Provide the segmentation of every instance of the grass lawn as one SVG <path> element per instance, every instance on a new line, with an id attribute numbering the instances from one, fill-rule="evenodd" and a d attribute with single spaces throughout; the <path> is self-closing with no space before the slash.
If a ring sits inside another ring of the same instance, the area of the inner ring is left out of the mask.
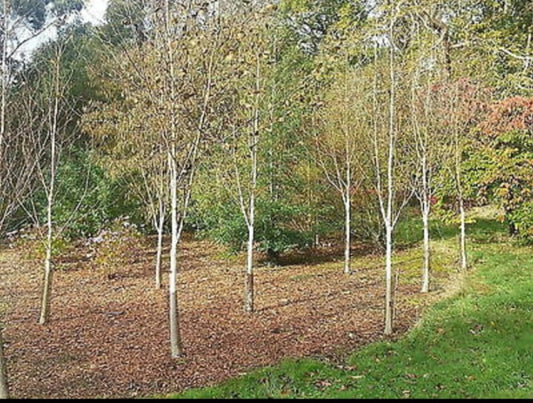
<path id="1" fill-rule="evenodd" d="M 522 246 L 506 237 L 504 227 L 491 218 L 478 215 L 468 228 L 470 236 L 469 254 L 472 267 L 466 275 L 460 277 L 457 292 L 427 310 L 421 323 L 404 337 L 396 342 L 382 342 L 370 345 L 354 353 L 342 366 L 310 359 L 287 360 L 276 366 L 264 368 L 213 387 L 188 390 L 180 394 L 166 396 L 173 398 L 532 398 L 533 350 L 533 256 L 531 247 Z M 455 236 L 448 231 L 440 231 L 434 242 L 434 253 L 437 260 L 441 254 L 455 253 Z M 409 232 L 402 228 L 402 236 Z"/>

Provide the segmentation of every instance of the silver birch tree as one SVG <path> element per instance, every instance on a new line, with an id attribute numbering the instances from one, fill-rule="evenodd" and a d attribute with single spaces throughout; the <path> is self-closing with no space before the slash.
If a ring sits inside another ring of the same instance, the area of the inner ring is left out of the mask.
<path id="1" fill-rule="evenodd" d="M 39 324 L 44 325 L 49 321 L 53 279 L 53 243 L 56 237 L 60 235 L 64 228 L 58 228 L 54 230 L 53 211 L 56 194 L 57 169 L 60 159 L 62 145 L 67 142 L 67 126 L 72 117 L 70 113 L 67 95 L 70 79 L 62 70 L 62 59 L 65 45 L 69 39 L 62 43 L 55 43 L 52 47 L 52 55 L 49 66 L 45 65 L 41 68 L 50 68 L 48 75 L 43 73 L 43 79 L 39 86 L 44 91 L 42 108 L 43 112 L 41 124 L 36 128 L 41 131 L 43 135 L 37 135 L 34 151 L 37 162 L 36 170 L 46 197 L 46 219 L 45 223 L 46 233 L 43 243 L 45 252 L 44 262 L 43 283 L 39 320 Z M 36 224 L 40 225 L 38 215 L 34 208 L 30 213 Z M 43 154 L 43 158 L 38 157 Z"/>
<path id="2" fill-rule="evenodd" d="M 360 145 L 362 138 L 361 133 L 365 128 L 361 121 L 361 84 L 355 74 L 344 66 L 345 70 L 337 74 L 336 81 L 328 91 L 324 100 L 325 105 L 320 111 L 320 119 L 323 123 L 323 133 L 319 133 L 315 139 L 316 161 L 328 183 L 340 194 L 344 209 L 344 274 L 352 274 L 350 250 L 351 240 L 352 193 L 361 185 L 363 177 L 361 173 L 365 158 L 363 149 Z"/>
<path id="3" fill-rule="evenodd" d="M 31 167 L 32 177 L 30 185 L 34 197 L 39 189 L 44 193 L 46 200 L 46 216 L 43 223 L 33 197 L 28 198 L 25 192 L 16 193 L 18 207 L 25 211 L 36 227 L 46 229 L 42 241 L 45 254 L 43 261 L 44 268 L 40 312 L 38 321 L 42 326 L 49 321 L 53 279 L 53 244 L 56 238 L 60 236 L 68 223 L 58 227 L 53 223 L 53 212 L 56 195 L 56 181 L 57 171 L 63 146 L 73 139 L 67 127 L 73 117 L 67 94 L 71 78 L 62 70 L 62 60 L 65 46 L 70 38 L 66 38 L 61 42 L 55 42 L 48 49 L 44 60 L 35 61 L 30 71 L 21 75 L 21 79 L 27 81 L 18 94 L 18 105 L 23 107 L 21 112 L 28 123 L 17 129 L 24 140 L 19 156 Z"/>
<path id="4" fill-rule="evenodd" d="M 259 154 L 259 149 L 265 128 L 272 116 L 271 111 L 267 111 L 266 104 L 266 95 L 270 89 L 274 91 L 275 82 L 270 88 L 267 77 L 266 64 L 270 54 L 266 28 L 270 19 L 268 8 L 258 9 L 253 6 L 250 12 L 244 13 L 237 11 L 241 25 L 237 25 L 235 38 L 239 40 L 235 54 L 230 53 L 228 67 L 234 71 L 230 75 L 231 85 L 235 86 L 235 94 L 232 98 L 234 109 L 229 125 L 231 133 L 226 141 L 228 153 L 232 166 L 232 170 L 227 170 L 224 180 L 234 188 L 238 205 L 247 229 L 247 239 L 246 246 L 247 254 L 244 272 L 244 311 L 249 312 L 254 312 L 254 245 L 255 241 L 256 201 L 258 196 Z"/>
<path id="5" fill-rule="evenodd" d="M 10 0 L 1 0 L 0 5 L 0 137 L 0 232 L 4 231 L 4 223 L 19 206 L 19 201 L 31 192 L 32 181 L 35 165 L 35 159 L 24 161 L 17 155 L 26 140 L 24 137 L 25 129 L 12 124 L 12 117 L 18 112 L 11 110 L 14 103 L 12 93 L 14 68 L 16 61 L 22 59 L 24 46 L 30 41 L 55 26 L 60 26 L 66 22 L 62 17 L 68 14 L 74 14 L 82 8 L 83 0 L 74 0 L 59 7 L 52 7 L 49 12 L 45 13 L 46 3 L 38 1 L 18 2 Z"/>
<path id="6" fill-rule="evenodd" d="M 429 224 L 435 190 L 434 176 L 439 167 L 446 157 L 444 144 L 440 131 L 436 129 L 433 100 L 431 87 L 440 80 L 442 73 L 441 65 L 439 61 L 439 42 L 431 32 L 419 23 L 417 19 L 408 19 L 413 26 L 410 45 L 406 55 L 410 85 L 409 104 L 409 124 L 412 135 L 412 149 L 410 154 L 414 158 L 412 172 L 410 176 L 412 180 L 411 184 L 414 194 L 419 201 L 421 214 L 423 238 L 423 256 L 421 288 L 421 293 L 428 293 L 430 286 L 431 264 L 431 241 Z"/>
<path id="7" fill-rule="evenodd" d="M 395 28 L 402 11 L 402 3 L 388 4 L 384 9 L 386 15 L 384 27 L 379 27 L 383 36 L 387 38 L 386 42 L 382 47 L 387 54 L 381 58 L 377 57 L 378 48 L 372 65 L 373 85 L 371 92 L 372 104 L 370 118 L 372 126 L 370 140 L 375 192 L 378 200 L 385 236 L 385 288 L 384 335 L 390 335 L 393 331 L 394 299 L 393 267 L 394 237 L 394 231 L 402 210 L 412 196 L 412 192 L 405 184 L 406 173 L 401 170 L 405 168 L 407 158 L 402 153 L 398 154 L 399 141 L 404 141 L 405 128 L 399 124 L 404 120 L 398 107 L 398 93 L 400 89 L 399 59 L 397 55 L 399 51 L 395 42 Z M 380 83 L 387 87 L 379 88 Z M 381 106 L 386 105 L 386 109 Z"/>
<path id="8" fill-rule="evenodd" d="M 191 195 L 192 186 L 203 145 L 208 141 L 211 132 L 217 129 L 210 120 L 217 108 L 214 98 L 221 91 L 216 82 L 218 64 L 224 56 L 224 31 L 219 25 L 222 19 L 213 14 L 212 6 L 200 1 L 177 2 L 166 0 L 158 8 L 150 1 L 146 2 L 147 19 L 150 27 L 146 34 L 146 40 L 134 43 L 124 40 L 118 50 L 109 44 L 107 55 L 113 68 L 108 74 L 114 77 L 110 92 L 116 91 L 114 100 L 110 103 L 96 103 L 85 117 L 87 128 L 104 141 L 109 133 L 117 130 L 110 121 L 117 119 L 121 127 L 130 128 L 126 133 L 113 133 L 123 137 L 120 144 L 127 144 L 128 135 L 145 137 L 142 145 L 158 148 L 158 158 L 164 156 L 168 169 L 160 163 L 153 174 L 145 171 L 147 183 L 138 187 L 155 187 L 157 191 L 149 192 L 153 211 L 159 210 L 158 237 L 160 246 L 163 215 L 169 215 L 171 231 L 169 285 L 168 289 L 169 313 L 170 352 L 173 359 L 183 355 L 178 304 L 177 286 L 179 271 L 179 247 L 187 216 Z M 144 149 L 142 161 L 150 160 L 150 152 Z M 163 198 L 167 197 L 168 188 L 169 208 L 164 207 Z M 156 270 L 156 285 L 160 285 L 160 274 Z M 158 182 L 166 175 L 166 184 Z"/>
<path id="9" fill-rule="evenodd" d="M 179 315 L 177 299 L 178 251 L 191 197 L 191 192 L 203 141 L 207 141 L 210 130 L 210 114 L 213 110 L 215 82 L 220 61 L 224 56 L 223 39 L 219 16 L 213 16 L 207 5 L 201 2 L 190 2 L 188 8 L 179 7 L 175 8 L 166 0 L 164 6 L 163 33 L 166 65 L 165 94 L 165 103 L 169 123 L 165 131 L 168 147 L 170 180 L 171 216 L 171 248 L 170 253 L 169 312 L 171 357 L 176 358 L 182 356 L 183 352 L 179 326 Z"/>

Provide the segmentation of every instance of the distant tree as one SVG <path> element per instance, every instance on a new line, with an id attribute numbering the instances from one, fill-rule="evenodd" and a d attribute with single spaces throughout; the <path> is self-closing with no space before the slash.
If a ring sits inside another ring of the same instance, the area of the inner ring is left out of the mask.
<path id="1" fill-rule="evenodd" d="M 18 132 L 19 128 L 12 124 L 12 114 L 10 110 L 15 101 L 13 95 L 13 85 L 16 85 L 14 74 L 20 65 L 20 51 L 22 46 L 54 25 L 59 26 L 65 22 L 65 15 L 75 13 L 83 7 L 83 0 L 63 1 L 47 0 L 43 1 L 31 0 L 1 0 L 0 5 L 0 234 L 4 229 L 5 221 L 16 211 L 18 202 L 23 194 L 27 194 L 29 190 L 31 173 L 31 165 L 21 164 L 20 158 L 17 154 L 22 141 Z M 50 11 L 46 13 L 47 7 Z"/>
<path id="2" fill-rule="evenodd" d="M 155 262 L 155 287 L 160 288 L 162 280 L 161 260 L 165 218 L 168 216 L 169 194 L 168 180 L 169 163 L 164 136 L 164 124 L 158 114 L 161 93 L 155 84 L 160 78 L 161 73 L 152 67 L 152 63 L 158 63 L 156 50 L 148 45 L 141 49 L 130 49 L 117 55 L 112 55 L 115 50 L 114 45 L 105 44 L 105 65 L 91 73 L 93 78 L 100 82 L 99 90 L 106 99 L 92 102 L 82 119 L 82 128 L 94 138 L 97 154 L 95 158 L 104 168 L 110 177 L 127 183 L 131 195 L 141 202 L 142 214 L 144 221 L 151 224 L 157 233 L 157 244 Z"/>
<path id="3" fill-rule="evenodd" d="M 302 124 L 309 109 L 305 82 L 312 67 L 311 58 L 303 53 L 294 42 L 281 20 L 279 8 L 267 7 L 262 21 L 237 17 L 232 27 L 235 38 L 235 50 L 226 63 L 230 71 L 223 74 L 230 78 L 225 86 L 227 104 L 234 104 L 226 115 L 224 137 L 235 139 L 231 126 L 244 138 L 244 133 L 251 124 L 249 106 L 254 105 L 252 97 L 252 74 L 254 70 L 250 60 L 246 60 L 246 49 L 252 41 L 264 48 L 261 63 L 259 117 L 260 137 L 257 149 L 257 178 L 255 203 L 254 251 L 265 253 L 268 264 L 277 264 L 282 253 L 292 249 L 312 244 L 313 234 L 330 223 L 319 224 L 317 218 L 325 210 L 331 210 L 329 204 L 322 203 L 319 197 L 307 197 L 325 186 L 321 183 L 316 183 L 314 179 L 319 171 L 313 162 L 307 158 L 306 135 L 309 129 Z M 247 248 L 248 232 L 239 201 L 233 197 L 238 194 L 234 170 L 228 171 L 225 167 L 234 165 L 229 148 L 217 147 L 221 153 L 209 153 L 199 173 L 194 199 L 192 219 L 199 229 L 201 234 L 228 246 L 234 251 Z M 244 141 L 238 144 L 244 150 L 239 154 L 241 183 L 248 199 L 248 170 Z M 257 25 L 262 26 L 264 39 L 257 39 Z M 213 176 L 215 170 L 224 181 L 214 181 Z M 240 12 L 245 16 L 251 14 L 249 10 Z M 252 30 L 250 35 L 246 35 L 246 29 Z M 233 140 L 225 145 L 234 144 Z"/>
<path id="4" fill-rule="evenodd" d="M 528 241 L 533 239 L 533 183 L 533 98 L 528 98 L 519 96 L 504 99 L 488 106 L 489 111 L 485 118 L 479 123 L 479 128 L 476 132 L 476 140 L 472 146 L 472 157 L 465 169 L 472 172 L 475 177 L 479 196 L 486 200 L 495 201 L 504 211 L 503 220 L 507 223 L 510 236 L 519 236 Z"/>
<path id="5" fill-rule="evenodd" d="M 449 11 L 445 17 L 450 27 L 451 48 L 454 65 L 454 78 L 466 76 L 491 88 L 501 97 L 511 97 L 516 95 L 531 96 L 533 89 L 533 16 L 533 7 L 530 0 L 513 0 L 491 1 L 464 0 L 460 2 L 446 2 L 446 7 Z"/>
<path id="6" fill-rule="evenodd" d="M 432 97 L 434 97 L 433 104 L 437 106 L 434 111 L 434 117 L 436 124 L 436 128 L 446 140 L 444 152 L 451 157 L 446 161 L 445 169 L 441 170 L 438 181 L 441 182 L 438 195 L 442 202 L 450 197 L 455 200 L 456 209 L 459 213 L 460 231 L 460 256 L 461 268 L 465 271 L 468 267 L 466 221 L 467 200 L 471 195 L 469 191 L 472 178 L 466 175 L 465 168 L 465 157 L 468 146 L 472 141 L 472 131 L 480 120 L 483 112 L 488 94 L 484 88 L 464 78 L 458 80 L 434 86 Z"/>
<path id="7" fill-rule="evenodd" d="M 329 36 L 338 36 L 342 35 L 342 28 L 339 32 L 339 21 L 352 21 L 361 20 L 365 18 L 372 7 L 370 2 L 349 0 L 284 0 L 280 2 L 280 7 L 285 16 L 284 22 L 291 31 L 295 39 L 304 52 L 315 54 L 319 51 L 323 41 Z"/>
<path id="8" fill-rule="evenodd" d="M 68 81 L 61 74 L 61 65 L 62 49 L 57 48 L 56 53 L 51 66 L 52 69 L 51 86 L 48 105 L 48 121 L 46 127 L 48 132 L 50 148 L 49 155 L 50 161 L 48 181 L 44 179 L 44 175 L 42 175 L 45 186 L 45 191 L 47 198 L 47 217 L 46 221 L 47 231 L 45 250 L 46 251 L 43 290 L 39 323 L 44 324 L 48 321 L 50 310 L 50 301 L 52 285 L 52 273 L 53 221 L 52 212 L 55 199 L 56 172 L 60 153 L 58 149 L 62 127 L 66 123 L 59 120 L 62 108 L 68 107 L 65 103 L 66 86 L 68 86 Z M 63 116 L 67 116 L 63 112 Z"/>
<path id="9" fill-rule="evenodd" d="M 316 134 L 314 144 L 316 161 L 328 183 L 340 194 L 344 208 L 344 274 L 352 274 L 350 252 L 352 228 L 352 195 L 360 190 L 368 164 L 368 157 L 361 146 L 367 126 L 363 120 L 363 111 L 364 87 L 357 77 L 357 69 L 362 66 L 361 54 L 363 53 L 361 40 L 365 18 L 362 6 L 357 6 L 353 3 L 344 1 L 337 4 L 335 22 L 331 22 L 327 34 L 322 40 L 321 52 L 317 57 L 315 75 L 320 88 L 317 112 L 321 132 Z"/>
<path id="10" fill-rule="evenodd" d="M 256 236 L 257 199 L 259 194 L 259 158 L 268 126 L 268 115 L 264 110 L 269 91 L 267 64 L 272 51 L 268 41 L 268 32 L 266 27 L 272 19 L 267 9 L 253 9 L 239 15 L 241 23 L 233 27 L 242 36 L 234 52 L 229 54 L 227 59 L 234 70 L 232 90 L 234 94 L 232 98 L 233 106 L 232 115 L 227 123 L 229 132 L 224 141 L 227 152 L 227 161 L 231 169 L 226 170 L 225 179 L 233 191 L 247 229 L 247 256 L 245 272 L 244 307 L 246 312 L 254 312 L 254 267 L 253 258 Z"/>
<path id="11" fill-rule="evenodd" d="M 366 130 L 366 126 L 361 120 L 364 116 L 361 112 L 363 93 L 361 89 L 361 84 L 352 71 L 348 70 L 339 73 L 336 81 L 325 95 L 324 100 L 324 107 L 319 111 L 323 123 L 322 132 L 317 135 L 315 142 L 317 162 L 329 184 L 340 194 L 344 208 L 345 233 L 344 264 L 344 274 L 352 274 L 350 250 L 351 245 L 352 195 L 357 191 L 363 180 L 363 171 L 365 167 L 365 155 L 361 146 L 364 137 L 362 133 Z"/>
<path id="12" fill-rule="evenodd" d="M 46 200 L 45 205 L 45 221 L 46 233 L 43 242 L 45 252 L 44 263 L 44 276 L 39 324 L 45 324 L 49 321 L 54 265 L 52 261 L 54 240 L 65 230 L 55 223 L 53 211 L 57 195 L 57 172 L 63 148 L 68 146 L 72 141 L 72 136 L 67 129 L 72 117 L 72 104 L 68 95 L 70 83 L 70 78 L 63 70 L 62 58 L 65 50 L 64 46 L 66 42 L 54 42 L 45 52 L 49 58 L 44 60 L 38 58 L 31 66 L 26 74 L 27 80 L 26 86 L 30 91 L 24 91 L 19 94 L 26 96 L 25 109 L 25 116 L 32 126 L 27 127 L 26 137 L 29 146 L 25 148 L 24 159 L 33 163 L 37 179 L 33 192 L 28 199 L 20 198 L 19 203 L 37 227 L 41 227 L 42 222 L 41 211 L 36 205 L 39 188 L 43 192 Z"/>
<path id="13" fill-rule="evenodd" d="M 412 28 L 412 34 L 409 39 L 409 46 L 406 50 L 406 73 L 408 77 L 409 93 L 404 94 L 409 105 L 408 120 L 408 129 L 412 134 L 411 150 L 409 154 L 413 159 L 412 171 L 409 176 L 411 185 L 415 196 L 419 200 L 423 229 L 423 259 L 421 292 L 428 292 L 430 287 L 431 261 L 431 237 L 429 227 L 430 218 L 435 200 L 435 177 L 443 163 L 449 156 L 446 152 L 445 143 L 442 131 L 436 130 L 434 111 L 436 107 L 432 94 L 432 87 L 446 75 L 447 65 L 441 61 L 441 39 L 426 28 L 420 19 L 416 18 L 411 20 Z"/>

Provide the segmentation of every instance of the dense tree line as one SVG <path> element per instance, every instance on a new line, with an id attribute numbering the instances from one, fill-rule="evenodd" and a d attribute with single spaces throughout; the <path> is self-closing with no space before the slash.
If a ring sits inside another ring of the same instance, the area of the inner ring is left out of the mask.
<path id="1" fill-rule="evenodd" d="M 40 324 L 48 322 L 55 239 L 95 236 L 115 218 L 126 216 L 146 230 L 158 233 L 155 286 L 162 286 L 161 248 L 164 233 L 171 234 L 169 309 L 172 357 L 182 355 L 176 282 L 179 271 L 178 252 L 184 230 L 248 253 L 243 279 L 245 312 L 254 311 L 254 252 L 263 251 L 273 263 L 288 249 L 317 247 L 325 238 L 344 243 L 344 273 L 358 272 L 351 262 L 351 245 L 355 241 L 378 247 L 384 254 L 385 335 L 393 332 L 393 261 L 395 229 L 407 206 L 418 207 L 423 225 L 424 258 L 421 264 L 421 292 L 431 289 L 431 236 L 428 224 L 435 214 L 461 226 L 458 254 L 462 269 L 468 269 L 466 212 L 469 206 L 494 203 L 501 207 L 511 234 L 527 242 L 533 239 L 533 171 L 531 147 L 533 125 L 532 36 L 533 7 L 528 0 L 474 1 L 431 1 L 282 0 L 278 1 L 110 0 L 105 25 L 96 27 L 60 17 L 81 9 L 81 2 L 3 0 L 0 39 L 2 50 L 0 129 L 0 231 L 2 235 L 31 224 L 41 229 L 46 252 Z M 36 34 L 50 24 L 58 25 L 58 38 L 43 45 L 26 61 L 13 57 L 22 42 L 17 24 L 23 24 Z M 45 18 L 44 2 L 56 13 Z"/>

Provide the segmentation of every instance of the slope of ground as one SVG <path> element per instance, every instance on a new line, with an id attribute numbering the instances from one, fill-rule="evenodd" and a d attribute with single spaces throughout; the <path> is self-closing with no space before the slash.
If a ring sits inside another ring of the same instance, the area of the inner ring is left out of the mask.
<path id="1" fill-rule="evenodd" d="M 111 272 L 105 259 L 94 259 L 94 252 L 86 245 L 81 244 L 60 261 L 54 279 L 51 322 L 43 327 L 37 324 L 42 274 L 41 263 L 28 257 L 28 246 L 4 247 L 0 254 L 0 299 L 3 309 L 4 336 L 11 395 L 16 398 L 50 398 L 131 397 L 180 391 L 188 388 L 216 384 L 262 366 L 275 364 L 288 357 L 320 357 L 338 363 L 346 353 L 371 342 L 382 339 L 383 301 L 384 292 L 382 258 L 355 250 L 354 275 L 347 276 L 342 273 L 342 251 L 326 249 L 286 259 L 289 264 L 273 267 L 259 266 L 256 273 L 256 311 L 253 315 L 242 312 L 243 258 L 226 259 L 218 248 L 204 241 L 186 239 L 180 256 L 179 303 L 185 357 L 175 362 L 169 355 L 166 279 L 162 290 L 153 287 L 153 248 L 149 246 L 152 240 L 145 239 L 123 256 L 114 255 Z M 442 292 L 452 261 L 439 257 L 450 255 L 436 253 L 435 291 L 425 296 L 419 294 L 420 254 L 418 248 L 397 253 L 398 279 L 394 338 L 411 328 L 419 318 L 422 306 Z"/>
<path id="2" fill-rule="evenodd" d="M 533 398 L 533 260 L 530 246 L 522 246 L 506 238 L 503 226 L 490 218 L 478 217 L 477 221 L 468 227 L 471 237 L 470 256 L 473 267 L 465 276 L 461 286 L 454 295 L 437 304 L 424 314 L 424 321 L 407 335 L 396 342 L 383 341 L 364 347 L 340 365 L 309 359 L 287 360 L 278 365 L 261 370 L 215 387 L 189 391 L 172 397 L 200 398 L 399 398 Z M 444 243 L 440 242 L 436 246 L 442 247 Z"/>

